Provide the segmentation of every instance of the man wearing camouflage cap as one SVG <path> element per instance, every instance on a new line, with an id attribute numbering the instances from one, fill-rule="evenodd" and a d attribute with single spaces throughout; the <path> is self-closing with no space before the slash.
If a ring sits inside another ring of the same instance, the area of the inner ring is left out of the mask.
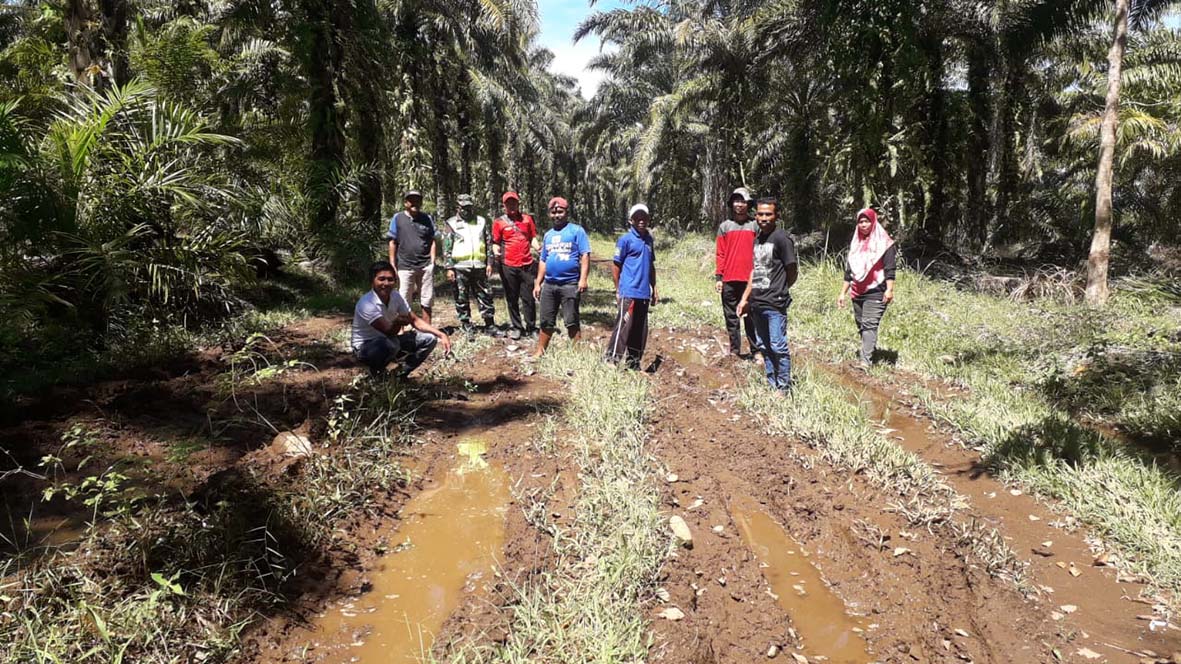
<path id="1" fill-rule="evenodd" d="M 448 281 L 455 285 L 455 305 L 460 324 L 465 331 L 475 331 L 471 318 L 470 296 L 474 294 L 483 323 L 484 331 L 497 336 L 498 331 L 494 323 L 494 305 L 489 280 L 492 274 L 491 227 L 486 218 L 475 213 L 471 196 L 465 193 L 458 196 L 458 213 L 444 222 L 442 242 Z"/>

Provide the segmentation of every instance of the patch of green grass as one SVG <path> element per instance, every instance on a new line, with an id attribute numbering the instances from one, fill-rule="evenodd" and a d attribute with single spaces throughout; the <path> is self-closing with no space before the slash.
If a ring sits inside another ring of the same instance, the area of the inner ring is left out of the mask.
<path id="1" fill-rule="evenodd" d="M 802 362 L 793 366 L 793 390 L 787 397 L 767 388 L 763 374 L 755 367 L 746 366 L 746 379 L 739 393 L 739 403 L 758 418 L 770 434 L 791 436 L 810 444 L 828 463 L 856 474 L 863 474 L 877 487 L 896 497 L 891 508 L 905 517 L 911 524 L 928 528 L 943 528 L 972 549 L 991 574 L 1008 577 L 1020 582 L 1024 571 L 1015 554 L 993 530 L 966 526 L 954 516 L 968 504 L 935 470 L 917 455 L 903 449 L 874 427 L 863 409 L 850 406 L 857 398 L 823 371 Z"/>
<path id="2" fill-rule="evenodd" d="M 509 638 L 502 645 L 460 648 L 449 662 L 503 662 L 548 661 L 610 663 L 644 661 L 650 645 L 642 602 L 653 590 L 661 562 L 670 550 L 671 542 L 659 513 L 659 492 L 652 460 L 646 448 L 645 421 L 650 406 L 646 379 L 637 373 L 619 370 L 603 361 L 597 349 L 564 345 L 553 348 L 539 364 L 539 371 L 568 385 L 568 400 L 563 416 L 565 429 L 576 433 L 572 441 L 581 479 L 573 521 L 563 527 L 548 523 L 542 530 L 553 534 L 558 563 L 540 579 L 518 589 Z"/>

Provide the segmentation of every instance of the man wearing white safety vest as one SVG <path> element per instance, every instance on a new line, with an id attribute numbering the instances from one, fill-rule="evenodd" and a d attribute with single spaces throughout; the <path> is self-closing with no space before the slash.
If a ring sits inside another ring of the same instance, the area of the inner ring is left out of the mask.
<path id="1" fill-rule="evenodd" d="M 475 214 L 470 194 L 461 194 L 458 198 L 458 214 L 445 221 L 443 231 L 444 265 L 447 271 L 447 280 L 455 285 L 455 300 L 457 315 L 464 331 L 475 331 L 471 319 L 470 298 L 474 293 L 484 325 L 484 331 L 493 335 L 499 334 L 494 322 L 495 311 L 489 281 L 492 271 L 491 236 L 491 226 L 485 217 Z"/>

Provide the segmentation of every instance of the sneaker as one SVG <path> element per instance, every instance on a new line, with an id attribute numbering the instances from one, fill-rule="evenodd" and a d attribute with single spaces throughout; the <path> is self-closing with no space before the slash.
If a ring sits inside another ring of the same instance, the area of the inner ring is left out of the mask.
<path id="1" fill-rule="evenodd" d="M 525 335 L 529 337 L 534 339 L 538 338 L 539 334 L 539 328 L 533 327 L 526 330 Z"/>
<path id="2" fill-rule="evenodd" d="M 469 321 L 465 321 L 461 323 L 461 328 L 463 332 L 469 335 L 475 333 L 476 329 L 474 325 Z"/>
<path id="3" fill-rule="evenodd" d="M 488 335 L 494 338 L 499 338 L 503 336 L 502 332 L 495 324 L 489 323 L 483 327 L 483 332 Z"/>
<path id="4" fill-rule="evenodd" d="M 513 340 L 517 340 L 521 339 L 522 335 L 522 331 L 518 328 L 512 328 L 508 333 L 508 337 Z"/>

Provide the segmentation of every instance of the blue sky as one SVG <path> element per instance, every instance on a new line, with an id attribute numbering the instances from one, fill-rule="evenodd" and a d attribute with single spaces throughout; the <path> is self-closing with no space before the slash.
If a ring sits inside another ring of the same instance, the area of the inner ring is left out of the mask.
<path id="1" fill-rule="evenodd" d="M 598 0 L 592 9 L 587 0 L 538 0 L 541 28 L 539 39 L 540 44 L 554 52 L 555 58 L 551 71 L 572 76 L 580 81 L 583 96 L 588 98 L 593 95 L 602 77 L 601 73 L 585 70 L 586 63 L 599 52 L 600 41 L 592 36 L 585 38 L 576 45 L 571 40 L 577 26 L 584 18 L 597 11 L 606 11 L 624 5 L 621 0 Z"/>

